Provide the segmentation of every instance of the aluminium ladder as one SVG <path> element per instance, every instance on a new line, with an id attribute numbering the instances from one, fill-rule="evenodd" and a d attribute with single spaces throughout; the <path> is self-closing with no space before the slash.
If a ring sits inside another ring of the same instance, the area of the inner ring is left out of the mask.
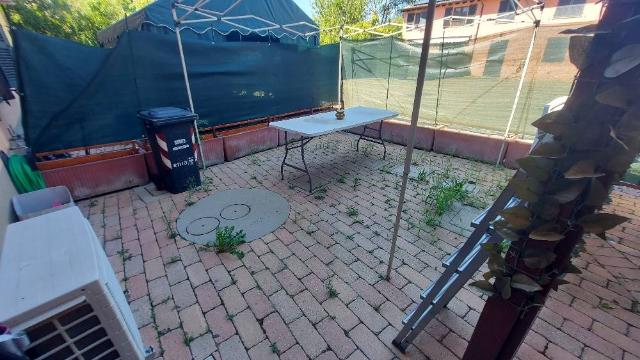
<path id="1" fill-rule="evenodd" d="M 491 222 L 498 216 L 498 212 L 504 208 L 513 206 L 521 200 L 513 197 L 514 191 L 508 185 L 498 197 L 492 206 L 486 209 L 472 221 L 473 231 L 465 243 L 442 262 L 445 269 L 441 276 L 421 293 L 421 302 L 416 309 L 409 313 L 403 321 L 404 326 L 392 342 L 399 349 L 404 352 L 420 332 L 472 277 L 487 259 L 488 255 L 482 249 L 482 245 L 488 243 L 499 243 L 504 239 L 493 229 Z"/>

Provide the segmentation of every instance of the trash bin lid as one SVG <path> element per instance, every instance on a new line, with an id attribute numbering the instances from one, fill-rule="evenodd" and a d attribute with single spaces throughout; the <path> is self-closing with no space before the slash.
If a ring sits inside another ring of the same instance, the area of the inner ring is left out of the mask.
<path id="1" fill-rule="evenodd" d="M 151 122 L 157 125 L 162 125 L 179 122 L 196 120 L 199 116 L 186 109 L 174 107 L 159 107 L 141 111 L 138 114 L 139 117 L 145 120 L 145 122 Z"/>

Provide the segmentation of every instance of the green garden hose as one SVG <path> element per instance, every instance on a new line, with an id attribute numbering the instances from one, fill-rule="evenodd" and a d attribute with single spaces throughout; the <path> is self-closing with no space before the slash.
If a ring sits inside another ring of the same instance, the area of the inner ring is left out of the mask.
<path id="1" fill-rule="evenodd" d="M 8 169 L 12 180 L 19 193 L 24 193 L 42 189 L 46 187 L 42 174 L 38 171 L 32 170 L 24 156 L 13 154 L 15 155 L 10 156 L 8 162 Z"/>

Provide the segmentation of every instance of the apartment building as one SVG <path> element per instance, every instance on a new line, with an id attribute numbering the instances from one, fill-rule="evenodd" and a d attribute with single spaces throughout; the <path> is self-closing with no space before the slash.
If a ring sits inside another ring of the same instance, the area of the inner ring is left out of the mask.
<path id="1" fill-rule="evenodd" d="M 532 37 L 535 21 L 540 21 L 531 59 L 541 65 L 543 78 L 559 78 L 566 79 L 575 75 L 575 67 L 570 63 L 568 54 L 569 38 L 568 30 L 590 25 L 595 23 L 600 19 L 607 1 L 593 0 L 549 0 L 542 2 L 530 0 L 469 0 L 465 1 L 446 0 L 437 2 L 432 35 L 432 44 L 446 44 L 450 47 L 473 47 L 473 51 L 469 54 L 471 75 L 501 77 L 516 73 L 526 55 Z M 404 40 L 417 41 L 422 40 L 428 4 L 424 3 L 402 9 L 405 26 L 402 33 Z"/>

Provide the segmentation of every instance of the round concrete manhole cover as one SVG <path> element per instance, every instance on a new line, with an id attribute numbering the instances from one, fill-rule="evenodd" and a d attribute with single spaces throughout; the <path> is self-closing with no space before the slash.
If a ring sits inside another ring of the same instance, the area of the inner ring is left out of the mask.
<path id="1" fill-rule="evenodd" d="M 216 228 L 234 225 L 235 230 L 244 230 L 247 242 L 257 239 L 274 231 L 285 222 L 289 214 L 290 206 L 286 199 L 276 193 L 261 189 L 234 189 L 218 192 L 204 198 L 182 211 L 177 220 L 177 230 L 184 239 L 199 244 L 205 244 L 215 240 Z"/>
<path id="2" fill-rule="evenodd" d="M 242 218 L 250 214 L 251 209 L 249 205 L 243 204 L 233 204 L 224 208 L 220 213 L 221 217 L 226 220 L 236 220 Z"/>
<path id="3" fill-rule="evenodd" d="M 201 236 L 212 232 L 218 227 L 220 222 L 217 218 L 213 217 L 202 217 L 192 221 L 187 225 L 186 230 L 187 233 L 194 236 Z"/>

